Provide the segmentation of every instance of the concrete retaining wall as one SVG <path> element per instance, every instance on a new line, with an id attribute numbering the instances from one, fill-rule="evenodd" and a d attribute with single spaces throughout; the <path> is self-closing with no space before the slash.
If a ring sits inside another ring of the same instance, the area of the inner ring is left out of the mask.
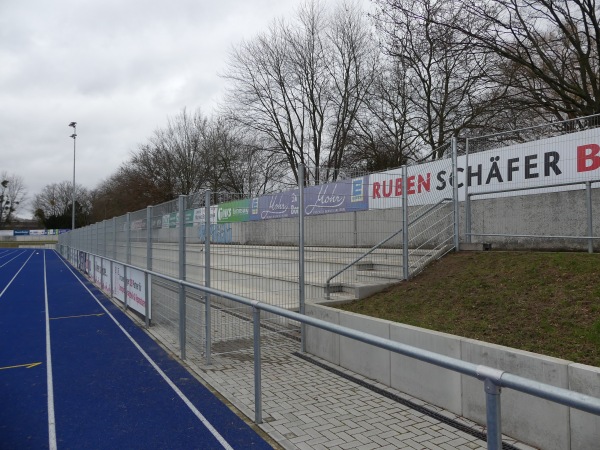
<path id="1" fill-rule="evenodd" d="M 319 305 L 306 305 L 307 315 L 417 347 L 477 364 L 482 364 L 545 383 L 600 397 L 600 368 L 577 364 L 568 361 L 456 336 L 346 312 Z M 376 348 L 312 327 L 307 327 L 306 339 L 307 351 L 319 357 L 479 423 L 485 425 L 485 397 L 483 383 L 479 380 L 381 349 Z M 544 449 L 578 450 L 598 448 L 600 440 L 600 417 L 508 389 L 502 389 L 502 429 L 505 434 Z"/>

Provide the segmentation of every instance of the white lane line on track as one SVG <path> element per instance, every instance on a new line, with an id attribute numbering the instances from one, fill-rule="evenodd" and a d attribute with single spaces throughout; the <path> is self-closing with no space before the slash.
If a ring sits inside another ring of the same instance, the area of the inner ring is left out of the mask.
<path id="1" fill-rule="evenodd" d="M 31 254 L 23 264 L 13 277 L 8 283 L 4 289 L 0 293 L 0 298 L 1 298 L 8 288 L 16 278 L 21 271 L 25 266 L 29 260 L 33 255 L 36 252 L 32 251 Z"/>
<path id="2" fill-rule="evenodd" d="M 14 257 L 7 261 L 2 265 L 0 267 L 1 268 L 5 266 L 12 261 L 23 254 L 26 251 L 23 251 L 19 253 Z"/>
<path id="3" fill-rule="evenodd" d="M 52 372 L 51 344 L 50 335 L 50 325 L 48 301 L 47 276 L 45 252 L 43 250 L 44 268 L 44 282 L 45 304 L 46 345 L 47 388 L 48 394 L 48 420 L 49 442 L 49 450 L 57 450 L 56 430 L 56 426 L 54 406 L 53 377 Z"/>
<path id="4" fill-rule="evenodd" d="M 123 327 L 117 320 L 104 306 L 100 301 L 81 280 L 73 271 L 70 266 L 66 263 L 64 259 L 60 258 L 60 259 L 67 268 L 113 321 L 157 372 L 188 407 L 192 412 L 212 434 L 225 449 L 230 450 L 234 450 L 223 437 L 212 425 L 184 394 L 169 378 L 133 338 Z"/>

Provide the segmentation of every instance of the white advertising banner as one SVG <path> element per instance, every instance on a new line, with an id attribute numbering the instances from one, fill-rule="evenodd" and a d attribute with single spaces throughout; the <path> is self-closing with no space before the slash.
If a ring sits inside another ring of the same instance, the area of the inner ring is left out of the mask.
<path id="1" fill-rule="evenodd" d="M 124 266 L 121 264 L 113 263 L 113 289 L 112 296 L 124 303 L 125 282 L 125 278 Z"/>
<path id="2" fill-rule="evenodd" d="M 582 185 L 557 188 L 548 188 L 553 184 L 582 182 L 600 179 L 600 128 L 598 128 L 522 144 L 460 156 L 457 161 L 459 200 L 465 200 L 465 185 L 470 193 L 480 193 L 494 191 L 527 188 L 527 190 L 500 193 L 493 196 L 525 195 L 571 189 L 584 189 Z M 410 205 L 432 204 L 444 198 L 452 197 L 453 181 L 452 177 L 451 160 L 447 158 L 429 163 L 408 167 L 407 194 Z M 375 209 L 398 207 L 402 205 L 402 179 L 401 168 L 370 175 L 369 198 L 369 209 Z"/>
<path id="3" fill-rule="evenodd" d="M 145 291 L 145 285 L 144 272 L 134 269 L 127 269 L 127 306 L 145 316 L 145 308 L 146 304 Z"/>
<path id="4" fill-rule="evenodd" d="M 103 259 L 101 261 L 102 268 L 101 287 L 102 291 L 108 294 L 110 294 L 111 289 L 110 278 L 110 262 Z"/>
<path id="5" fill-rule="evenodd" d="M 101 286 L 102 280 L 102 259 L 99 257 L 93 257 L 93 278 L 94 282 L 97 286 Z"/>
<path id="6" fill-rule="evenodd" d="M 127 291 L 127 306 L 139 313 L 145 316 L 145 304 L 146 306 L 144 272 L 132 268 L 127 269 L 127 280 L 125 280 L 125 267 L 117 263 L 113 263 L 113 296 L 124 303 L 125 290 Z M 127 290 L 125 287 L 125 281 L 127 284 Z"/>
<path id="7" fill-rule="evenodd" d="M 201 223 L 205 223 L 206 219 L 206 207 L 194 209 L 193 218 L 193 223 L 196 224 Z M 218 205 L 210 205 L 210 221 L 213 225 L 217 223 Z"/>

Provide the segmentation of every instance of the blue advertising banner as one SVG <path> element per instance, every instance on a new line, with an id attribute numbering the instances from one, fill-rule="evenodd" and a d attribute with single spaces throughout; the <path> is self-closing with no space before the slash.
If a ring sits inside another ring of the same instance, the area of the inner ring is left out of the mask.
<path id="1" fill-rule="evenodd" d="M 366 210 L 368 209 L 368 198 L 367 194 L 368 176 L 331 183 L 307 187 L 304 191 L 304 212 L 306 216 Z M 279 218 L 297 217 L 299 210 L 299 191 L 297 189 L 251 199 L 249 215 L 249 220 L 265 220 Z"/>
<path id="2" fill-rule="evenodd" d="M 13 230 L 13 235 L 16 236 L 26 236 L 30 235 L 30 230 Z"/>

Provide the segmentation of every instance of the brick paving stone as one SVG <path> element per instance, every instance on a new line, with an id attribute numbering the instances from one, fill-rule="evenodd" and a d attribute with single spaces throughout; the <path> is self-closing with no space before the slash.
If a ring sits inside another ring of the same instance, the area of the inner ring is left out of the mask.
<path id="1" fill-rule="evenodd" d="M 453 447 L 464 449 L 486 449 L 485 442 L 425 414 L 352 382 L 294 355 L 299 349 L 298 342 L 276 333 L 264 332 L 260 336 L 263 344 L 261 358 L 262 398 L 263 423 L 259 427 L 267 433 L 284 449 L 338 449 L 343 450 L 352 448 L 389 450 L 402 448 L 436 450 Z M 187 348 L 187 366 L 231 402 L 252 420 L 254 416 L 254 381 L 251 325 L 240 323 L 240 338 L 232 338 L 226 343 L 215 340 L 222 334 L 214 334 L 213 347 L 227 349 L 228 353 L 211 354 L 212 364 L 207 366 L 202 352 L 204 347 L 198 334 Z M 331 367 L 375 387 L 480 431 L 483 427 L 449 412 L 374 381 L 308 355 L 325 366 Z M 149 332 L 175 355 L 179 354 L 175 324 L 177 315 L 176 299 L 171 310 L 162 307 L 161 314 L 167 318 L 172 315 L 172 321 L 163 325 L 153 324 Z M 214 324 L 228 322 L 216 316 L 228 313 L 214 311 Z M 535 450 L 511 439 L 510 443 L 524 450 Z"/>

